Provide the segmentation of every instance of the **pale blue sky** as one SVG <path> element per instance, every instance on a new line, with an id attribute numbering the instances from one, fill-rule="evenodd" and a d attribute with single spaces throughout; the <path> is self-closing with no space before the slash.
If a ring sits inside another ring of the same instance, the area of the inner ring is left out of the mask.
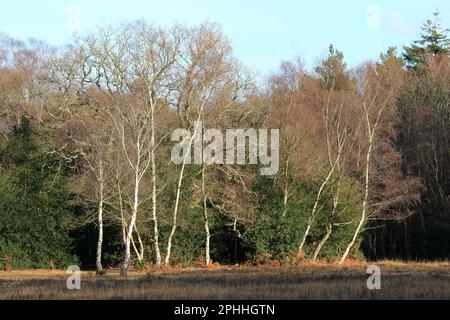
<path id="1" fill-rule="evenodd" d="M 224 31 L 231 40 L 238 58 L 253 69 L 261 71 L 263 75 L 277 68 L 280 61 L 297 57 L 301 57 L 310 69 L 319 58 L 325 56 L 330 42 L 343 51 L 347 62 L 352 67 L 368 59 L 377 59 L 380 52 L 385 50 L 390 45 L 403 46 L 417 38 L 422 24 L 437 7 L 441 11 L 441 23 L 446 27 L 450 27 L 450 0 L 344 0 L 340 1 L 326 0 L 303 1 L 295 0 L 184 0 L 38 0 L 2 1 L 0 8 L 0 31 L 21 39 L 32 37 L 45 40 L 56 45 L 69 41 L 72 31 L 66 24 L 69 18 L 68 7 L 74 5 L 80 7 L 80 33 L 91 30 L 98 25 L 133 20 L 143 18 L 157 25 L 169 25 L 174 22 L 199 23 L 207 19 L 221 24 Z M 380 11 L 380 29 L 368 28 L 368 7 L 375 4 Z"/>

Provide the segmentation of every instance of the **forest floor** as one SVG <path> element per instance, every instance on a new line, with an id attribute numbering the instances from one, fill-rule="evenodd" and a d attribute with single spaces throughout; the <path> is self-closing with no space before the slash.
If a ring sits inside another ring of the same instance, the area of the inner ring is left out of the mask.
<path id="1" fill-rule="evenodd" d="M 153 269 L 146 272 L 131 272 L 128 278 L 121 278 L 117 270 L 112 270 L 105 276 L 96 276 L 94 272 L 81 271 L 81 290 L 68 290 L 66 282 L 69 275 L 64 271 L 37 270 L 0 272 L 0 299 L 106 299 L 145 299 L 158 300 L 171 299 L 210 300 L 221 299 L 225 300 L 270 299 L 276 300 L 323 299 L 450 299 L 450 262 L 432 263 L 405 263 L 388 261 L 372 263 L 351 263 L 341 266 L 317 262 L 313 263 L 304 262 L 295 267 L 271 266 L 248 267 L 242 266 L 218 266 L 208 269 L 197 268 L 183 269 Z M 368 265 L 378 265 L 381 270 L 381 290 L 371 290 L 367 289 L 367 281 L 370 275 L 366 273 Z"/>

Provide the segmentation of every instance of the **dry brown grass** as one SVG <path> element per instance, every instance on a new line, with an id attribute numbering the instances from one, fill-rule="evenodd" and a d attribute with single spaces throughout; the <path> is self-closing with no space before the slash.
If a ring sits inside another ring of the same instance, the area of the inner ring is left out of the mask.
<path id="1" fill-rule="evenodd" d="M 93 272 L 82 272 L 82 290 L 69 291 L 66 287 L 67 274 L 63 271 L 53 271 L 39 270 L 16 272 L 0 272 L 0 299 L 174 299 L 190 299 L 194 300 L 225 299 L 237 300 L 256 299 L 383 299 L 450 299 L 450 266 L 449 262 L 435 263 L 404 263 L 392 261 L 384 261 L 375 263 L 382 269 L 381 290 L 368 290 L 366 286 L 367 275 L 366 268 L 370 263 L 358 261 L 350 261 L 344 266 L 329 265 L 323 262 L 311 262 L 303 261 L 297 267 L 272 265 L 266 267 L 252 268 L 240 266 L 224 267 L 209 269 L 153 269 L 148 274 L 132 272 L 128 279 L 121 279 L 116 271 L 110 273 L 105 277 L 96 277 Z"/>

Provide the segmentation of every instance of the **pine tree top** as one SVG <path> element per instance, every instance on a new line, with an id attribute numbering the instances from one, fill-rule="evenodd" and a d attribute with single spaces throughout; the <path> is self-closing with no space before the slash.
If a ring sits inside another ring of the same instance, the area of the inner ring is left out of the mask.
<path id="1" fill-rule="evenodd" d="M 432 19 L 428 19 L 421 27 L 422 32 L 420 39 L 413 42 L 410 47 L 404 47 L 404 52 L 403 56 L 409 68 L 416 68 L 425 61 L 426 55 L 437 56 L 443 54 L 448 54 L 450 51 L 450 40 L 448 36 L 450 29 L 444 29 L 440 23 L 439 12 L 435 11 Z"/>

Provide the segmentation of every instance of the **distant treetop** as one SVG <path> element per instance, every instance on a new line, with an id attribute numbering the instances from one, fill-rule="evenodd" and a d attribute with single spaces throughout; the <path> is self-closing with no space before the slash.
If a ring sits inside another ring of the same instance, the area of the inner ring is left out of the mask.
<path id="1" fill-rule="evenodd" d="M 421 39 L 413 42 L 410 47 L 404 47 L 404 52 L 403 56 L 409 68 L 415 69 L 423 63 L 427 55 L 436 56 L 448 54 L 450 49 L 450 40 L 448 37 L 448 33 L 450 29 L 443 29 L 440 23 L 439 12 L 435 11 L 433 14 L 434 19 L 429 19 L 423 24 L 422 28 Z"/>

